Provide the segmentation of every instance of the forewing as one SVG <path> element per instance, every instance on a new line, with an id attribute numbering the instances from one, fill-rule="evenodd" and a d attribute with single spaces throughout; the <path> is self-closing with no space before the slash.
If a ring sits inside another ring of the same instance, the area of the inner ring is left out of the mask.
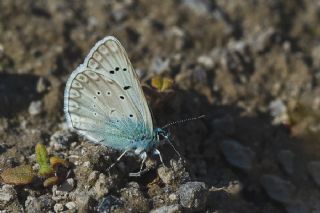
<path id="1" fill-rule="evenodd" d="M 134 110 L 136 115 L 143 124 L 145 128 L 152 132 L 153 126 L 151 114 L 142 89 L 137 75 L 132 66 L 127 54 L 125 50 L 119 41 L 115 38 L 111 36 L 107 36 L 96 44 L 85 59 L 84 66 L 103 73 L 116 82 L 121 86 L 121 94 L 125 94 L 127 96 L 128 102 L 126 103 L 128 107 Z"/>

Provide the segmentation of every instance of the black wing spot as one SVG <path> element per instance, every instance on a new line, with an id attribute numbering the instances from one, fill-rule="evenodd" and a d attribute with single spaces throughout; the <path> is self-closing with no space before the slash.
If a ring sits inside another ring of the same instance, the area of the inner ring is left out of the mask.
<path id="1" fill-rule="evenodd" d="M 120 96 L 120 99 L 124 100 L 124 96 Z"/>
<path id="2" fill-rule="evenodd" d="M 96 99 L 98 97 L 94 96 L 93 98 Z"/>
<path id="3" fill-rule="evenodd" d="M 124 86 L 123 88 L 124 90 L 128 90 L 131 86 Z"/>
<path id="4" fill-rule="evenodd" d="M 131 115 L 130 113 L 129 117 L 133 117 L 132 113 Z"/>
<path id="5" fill-rule="evenodd" d="M 127 68 L 123 68 L 123 71 L 127 71 Z"/>
<path id="6" fill-rule="evenodd" d="M 115 67 L 115 70 L 118 71 L 119 71 L 120 68 L 119 67 Z"/>
<path id="7" fill-rule="evenodd" d="M 97 95 L 100 95 L 102 93 L 99 91 L 97 91 Z"/>
<path id="8" fill-rule="evenodd" d="M 111 74 L 113 74 L 116 73 L 112 70 L 108 72 Z"/>
<path id="9" fill-rule="evenodd" d="M 93 107 L 95 108 L 96 106 L 94 103 Z"/>
<path id="10" fill-rule="evenodd" d="M 97 114 L 98 113 L 94 112 L 94 116 L 97 116 Z"/>
<path id="11" fill-rule="evenodd" d="M 111 92 L 109 91 L 108 90 L 107 95 L 111 95 Z"/>

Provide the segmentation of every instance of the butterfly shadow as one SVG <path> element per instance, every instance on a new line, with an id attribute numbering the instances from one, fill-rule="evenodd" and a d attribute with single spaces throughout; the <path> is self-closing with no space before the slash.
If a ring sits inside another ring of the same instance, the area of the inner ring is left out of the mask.
<path id="1" fill-rule="evenodd" d="M 187 161 L 187 168 L 193 180 L 205 181 L 209 188 L 212 187 L 224 189 L 230 189 L 231 185 L 239 182 L 243 189 L 238 192 L 241 198 L 258 204 L 262 204 L 269 200 L 269 199 L 262 186 L 260 180 L 263 174 L 272 174 L 288 180 L 298 186 L 309 185 L 312 189 L 312 182 L 309 181 L 306 166 L 311 157 L 319 159 L 320 155 L 314 152 L 307 151 L 305 140 L 292 134 L 290 126 L 282 124 L 277 125 L 273 124 L 273 119 L 268 112 L 262 113 L 250 113 L 244 108 L 238 107 L 237 104 L 220 104 L 210 103 L 206 97 L 194 91 L 177 91 L 175 97 L 171 99 L 160 107 L 154 106 L 152 108 L 156 117 L 156 123 L 165 124 L 175 120 L 179 120 L 204 114 L 206 118 L 171 127 L 169 130 L 174 140 L 174 144 L 181 154 Z M 208 203 L 214 207 L 221 206 L 219 202 L 223 201 L 225 205 L 234 207 L 233 202 L 237 203 L 226 190 L 217 190 L 210 194 Z M 284 152 L 292 152 L 295 157 L 293 161 L 294 169 L 294 174 L 289 174 L 285 171 L 283 163 L 279 157 L 279 153 Z M 163 154 L 165 159 L 170 159 L 175 157 L 174 151 L 168 146 L 163 146 L 159 148 Z M 243 162 L 236 164 L 230 163 L 231 158 L 243 160 Z M 232 142 L 233 148 L 224 148 L 226 141 Z M 244 155 L 252 155 L 248 158 Z M 239 159 L 237 155 L 241 156 Z"/>

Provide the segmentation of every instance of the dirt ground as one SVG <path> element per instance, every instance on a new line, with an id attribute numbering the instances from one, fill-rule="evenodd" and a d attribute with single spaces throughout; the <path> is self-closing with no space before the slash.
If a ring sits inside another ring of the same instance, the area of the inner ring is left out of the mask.
<path id="1" fill-rule="evenodd" d="M 2 0 L 0 6 L 0 169 L 28 164 L 36 166 L 34 147 L 39 142 L 46 145 L 50 154 L 58 155 L 70 161 L 72 165 L 68 178 L 57 186 L 44 188 L 39 180 L 26 186 L 16 186 L 0 183 L 0 212 L 220 212 L 284 212 L 295 213 L 320 212 L 320 90 L 320 2 L 316 0 L 253 0 L 249 1 L 201 0 L 158 1 L 154 0 L 126 0 L 36 1 Z M 121 153 L 90 143 L 85 139 L 67 131 L 63 108 L 63 93 L 66 82 L 72 71 L 79 65 L 96 42 L 107 35 L 113 35 L 121 41 L 145 87 L 149 89 L 151 77 L 159 75 L 169 77 L 175 80 L 172 95 L 147 96 L 153 113 L 155 125 L 160 127 L 169 122 L 201 115 L 205 118 L 175 126 L 170 129 L 175 145 L 185 160 L 179 160 L 169 145 L 160 146 L 166 167 L 162 166 L 156 158 L 147 162 L 153 168 L 140 178 L 128 177 L 128 173 L 138 169 L 140 160 L 134 156 L 127 156 L 109 175 L 105 170 Z"/>

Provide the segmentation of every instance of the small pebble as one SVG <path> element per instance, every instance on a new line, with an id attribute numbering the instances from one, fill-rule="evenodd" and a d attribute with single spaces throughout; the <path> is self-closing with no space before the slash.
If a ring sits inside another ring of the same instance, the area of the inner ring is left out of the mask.
<path id="1" fill-rule="evenodd" d="M 293 174 L 294 172 L 294 161 L 295 155 L 292 151 L 288 150 L 281 150 L 278 154 L 278 158 L 279 162 L 284 170 L 287 174 Z"/>
<path id="2" fill-rule="evenodd" d="M 54 210 L 55 212 L 59 212 L 63 211 L 64 208 L 62 204 L 58 203 L 57 202 L 54 206 Z"/>
<path id="3" fill-rule="evenodd" d="M 123 20 L 127 17 L 128 14 L 127 13 L 126 14 L 127 10 L 117 10 L 112 12 L 112 16 L 116 22 L 119 22 Z"/>
<path id="4" fill-rule="evenodd" d="M 49 85 L 49 84 L 48 80 L 44 79 L 46 78 L 40 77 L 38 80 L 36 87 L 36 91 L 39 93 L 42 93 L 46 91 Z"/>
<path id="5" fill-rule="evenodd" d="M 178 200 L 178 198 L 177 194 L 173 193 L 169 195 L 169 199 L 172 201 L 174 201 Z"/>
<path id="6" fill-rule="evenodd" d="M 77 142 L 72 142 L 74 143 L 71 143 L 70 147 L 73 148 L 75 148 L 77 146 Z"/>
<path id="7" fill-rule="evenodd" d="M 242 40 L 236 41 L 232 40 L 228 42 L 228 48 L 221 58 L 220 61 L 223 67 L 223 69 L 226 69 L 232 73 L 234 73 L 234 77 L 236 81 L 242 84 L 244 84 L 248 82 L 250 75 L 254 72 L 253 65 L 253 60 L 251 52 L 247 42 Z"/>
<path id="8" fill-rule="evenodd" d="M 56 201 L 58 201 L 63 200 L 67 198 L 69 193 L 66 191 L 62 191 L 58 190 L 58 186 L 56 185 L 55 184 L 52 188 L 52 199 Z"/>
<path id="9" fill-rule="evenodd" d="M 287 108 L 283 101 L 279 99 L 277 99 L 273 101 L 269 104 L 269 109 L 271 114 L 273 118 L 273 124 L 288 124 L 289 122 L 289 117 Z"/>
<path id="10" fill-rule="evenodd" d="M 262 52 L 264 51 L 273 44 L 272 41 L 272 37 L 275 36 L 276 32 L 274 28 L 273 27 L 269 27 L 268 29 L 258 32 L 256 36 L 255 34 L 255 38 L 252 39 L 252 44 L 251 46 L 254 52 Z"/>
<path id="11" fill-rule="evenodd" d="M 163 206 L 159 208 L 151 210 L 150 213 L 178 213 L 182 212 L 181 209 L 181 208 L 178 204 L 174 204 L 176 205 Z"/>
<path id="12" fill-rule="evenodd" d="M 50 146 L 52 146 L 56 151 L 60 151 L 66 149 L 71 143 L 72 142 L 76 139 L 76 135 L 67 130 L 58 130 L 60 131 L 56 131 L 50 138 Z"/>
<path id="13" fill-rule="evenodd" d="M 191 180 L 190 175 L 186 170 L 185 164 L 183 160 L 181 159 L 180 159 L 177 161 L 173 159 L 170 160 L 170 165 L 174 172 L 174 174 L 176 178 L 176 180 L 179 180 L 179 183 L 183 183 Z"/>
<path id="14" fill-rule="evenodd" d="M 250 170 L 252 167 L 252 162 L 255 154 L 254 153 L 249 147 L 245 147 L 236 141 L 234 140 L 226 140 L 222 142 L 221 147 L 223 153 L 226 158 L 227 161 L 232 165 L 240 169 L 246 170 Z"/>
<path id="15" fill-rule="evenodd" d="M 234 180 L 235 181 L 230 181 L 228 186 L 225 188 L 226 192 L 230 193 L 228 194 L 232 194 L 234 195 L 238 194 L 242 191 L 243 187 L 243 185 L 240 181 Z"/>
<path id="16" fill-rule="evenodd" d="M 108 194 L 110 185 L 109 185 L 106 175 L 105 175 L 102 173 L 100 173 L 100 174 L 97 181 L 96 182 L 94 188 L 94 190 L 98 199 L 101 198 L 107 194 Z"/>
<path id="17" fill-rule="evenodd" d="M 320 186 L 320 161 L 311 161 L 313 162 L 309 162 L 307 166 L 308 170 L 308 171 L 310 175 L 313 179 L 315 183 L 319 186 Z"/>
<path id="18" fill-rule="evenodd" d="M 77 209 L 79 213 L 84 213 L 89 212 L 90 204 L 91 203 L 93 199 L 88 195 L 88 192 L 83 192 L 85 193 L 77 193 L 76 198 L 76 203 Z"/>
<path id="19" fill-rule="evenodd" d="M 82 166 L 89 168 L 90 168 L 91 163 L 89 162 L 91 161 L 87 161 L 83 163 Z"/>
<path id="20" fill-rule="evenodd" d="M 303 213 L 318 212 L 317 210 L 313 209 L 313 212 L 310 208 L 307 203 L 303 202 L 300 201 L 300 202 L 295 203 L 286 205 L 286 209 L 287 213 Z"/>
<path id="21" fill-rule="evenodd" d="M 112 195 L 108 195 L 101 200 L 98 205 L 98 212 L 101 212 L 106 213 L 110 212 L 110 209 L 116 207 L 123 206 L 123 201 L 119 198 Z"/>
<path id="22" fill-rule="evenodd" d="M 289 182 L 277 176 L 273 175 L 263 175 L 260 180 L 260 182 L 270 198 L 281 203 L 290 204 L 292 200 L 293 195 L 296 189 L 296 187 Z"/>
<path id="23" fill-rule="evenodd" d="M 165 58 L 157 57 L 153 59 L 151 65 L 150 70 L 154 72 L 157 75 L 159 75 L 168 70 L 169 70 L 170 63 L 170 59 L 169 58 Z"/>
<path id="24" fill-rule="evenodd" d="M 1 189 L 0 190 L 0 209 L 4 208 L 9 202 L 12 202 L 12 200 L 16 199 L 17 195 L 15 190 L 13 186 L 9 185 L 3 185 Z"/>
<path id="25" fill-rule="evenodd" d="M 216 187 L 212 186 L 209 190 L 210 191 L 224 191 L 231 195 L 235 195 L 240 194 L 241 190 L 242 192 L 243 186 L 241 182 L 237 180 L 232 180 L 234 181 L 229 181 L 229 185 L 221 187 Z"/>
<path id="26" fill-rule="evenodd" d="M 58 186 L 57 190 L 67 192 L 69 192 L 73 190 L 75 185 L 74 180 L 75 179 L 69 178 L 67 180 L 63 182 L 60 186 Z"/>
<path id="27" fill-rule="evenodd" d="M 158 174 L 160 178 L 164 183 L 168 185 L 172 183 L 175 177 L 174 178 L 174 174 L 173 170 L 167 167 L 161 166 L 163 167 L 159 167 L 157 171 L 158 171 Z"/>
<path id="28" fill-rule="evenodd" d="M 73 209 L 75 209 L 76 205 L 76 203 L 74 202 L 69 202 L 64 205 L 70 210 Z"/>
<path id="29" fill-rule="evenodd" d="M 203 56 L 199 56 L 197 59 L 197 62 L 202 65 L 208 69 L 212 69 L 214 66 L 214 62 L 212 58 L 206 55 L 201 55 Z"/>
<path id="30" fill-rule="evenodd" d="M 43 109 L 43 105 L 41 100 L 37 100 L 39 101 L 32 101 L 29 106 L 29 109 L 28 110 L 30 115 L 35 116 L 33 115 L 37 115 L 41 113 Z"/>
<path id="31" fill-rule="evenodd" d="M 213 7 L 211 1 L 207 0 L 183 0 L 182 3 L 196 14 L 199 15 L 204 15 L 202 16 L 209 15 L 212 11 L 211 7 L 212 9 Z"/>
<path id="32" fill-rule="evenodd" d="M 48 212 L 53 206 L 54 205 L 54 201 L 51 197 L 50 195 L 42 195 L 42 196 L 35 198 L 31 199 L 31 200 L 26 207 L 28 213 L 29 213 Z"/>
<path id="33" fill-rule="evenodd" d="M 179 191 L 180 202 L 182 206 L 192 211 L 200 211 L 204 209 L 206 205 L 208 193 L 208 190 L 204 182 L 188 182 L 180 186 Z"/>
<path id="34" fill-rule="evenodd" d="M 121 192 L 121 196 L 125 202 L 125 207 L 132 210 L 132 212 L 148 212 L 149 210 L 149 205 L 148 201 L 144 196 L 143 192 L 141 191 L 138 183 L 134 182 L 131 182 L 127 184 L 126 188 L 122 189 Z"/>

